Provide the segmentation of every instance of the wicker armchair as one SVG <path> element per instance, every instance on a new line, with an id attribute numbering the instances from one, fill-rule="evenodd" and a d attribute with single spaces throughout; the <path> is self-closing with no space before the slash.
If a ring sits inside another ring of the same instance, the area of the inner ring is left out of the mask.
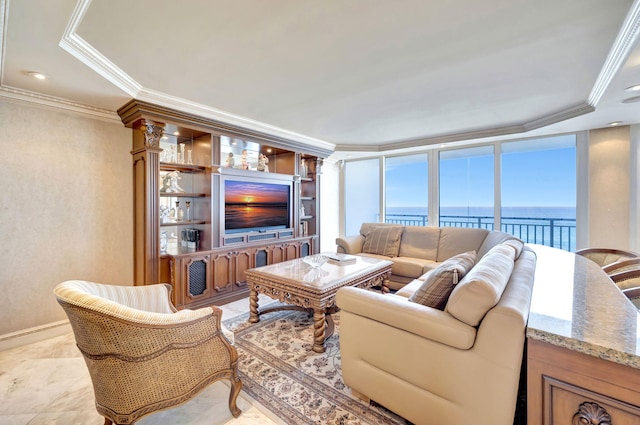
<path id="1" fill-rule="evenodd" d="M 67 281 L 56 286 L 53 292 L 69 318 L 77 344 L 84 357 L 93 383 L 97 411 L 105 417 L 105 425 L 132 424 L 145 415 L 184 403 L 215 381 L 227 378 L 231 383 L 229 409 L 235 418 L 241 413 L 235 402 L 243 384 L 237 376 L 238 353 L 221 331 L 221 310 L 216 307 L 177 311 L 169 300 L 171 285 L 125 286 L 105 285 L 83 281 Z"/>
<path id="2" fill-rule="evenodd" d="M 576 251 L 576 254 L 581 255 L 595 262 L 609 274 L 612 272 L 607 270 L 612 267 L 615 268 L 615 264 L 632 259 L 640 258 L 640 254 L 630 251 L 617 249 L 601 248 L 588 248 Z"/>

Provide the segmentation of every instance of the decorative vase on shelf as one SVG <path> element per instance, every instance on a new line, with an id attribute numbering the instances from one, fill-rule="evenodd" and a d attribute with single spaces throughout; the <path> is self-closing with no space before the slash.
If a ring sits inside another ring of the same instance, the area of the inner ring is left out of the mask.
<path id="1" fill-rule="evenodd" d="M 185 162 L 185 145 L 184 143 L 180 143 L 179 146 L 180 146 L 179 161 L 177 161 L 181 164 L 184 164 Z"/>
<path id="2" fill-rule="evenodd" d="M 168 243 L 168 237 L 166 232 L 161 232 L 160 239 L 160 251 L 163 253 L 167 251 Z"/>
<path id="3" fill-rule="evenodd" d="M 184 217 L 184 211 L 180 206 L 180 201 L 177 201 L 175 202 L 176 206 L 176 213 L 177 221 L 183 221 Z"/>
<path id="4" fill-rule="evenodd" d="M 190 221 L 191 220 L 190 213 L 190 209 L 191 201 L 185 201 L 186 205 L 186 221 Z"/>

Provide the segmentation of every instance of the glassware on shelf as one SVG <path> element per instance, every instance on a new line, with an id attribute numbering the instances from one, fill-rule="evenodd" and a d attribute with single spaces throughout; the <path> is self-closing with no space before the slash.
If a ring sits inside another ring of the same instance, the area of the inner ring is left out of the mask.
<path id="1" fill-rule="evenodd" d="M 160 251 L 163 253 L 167 251 L 168 243 L 168 236 L 166 232 L 161 232 L 160 239 Z"/>
<path id="2" fill-rule="evenodd" d="M 190 213 L 190 207 L 191 201 L 185 201 L 186 205 L 186 221 L 190 221 L 191 220 Z"/>
<path id="3" fill-rule="evenodd" d="M 178 163 L 183 164 L 185 163 L 185 145 L 184 143 L 180 143 L 179 146 L 180 146 L 180 150 L 178 159 Z"/>
<path id="4" fill-rule="evenodd" d="M 175 201 L 176 209 L 176 217 L 177 221 L 183 221 L 184 217 L 184 211 L 180 206 L 180 201 Z"/>
<path id="5" fill-rule="evenodd" d="M 192 150 L 190 149 L 188 150 L 187 151 L 187 164 L 191 165 L 193 164 L 192 155 Z"/>

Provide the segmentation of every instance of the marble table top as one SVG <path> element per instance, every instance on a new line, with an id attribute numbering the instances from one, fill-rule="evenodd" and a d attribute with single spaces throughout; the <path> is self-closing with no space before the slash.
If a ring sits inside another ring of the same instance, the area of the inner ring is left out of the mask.
<path id="1" fill-rule="evenodd" d="M 608 277 L 597 264 L 586 258 L 566 251 L 539 245 L 527 244 L 537 255 L 535 280 L 526 337 L 640 369 L 640 315 L 637 309 Z"/>

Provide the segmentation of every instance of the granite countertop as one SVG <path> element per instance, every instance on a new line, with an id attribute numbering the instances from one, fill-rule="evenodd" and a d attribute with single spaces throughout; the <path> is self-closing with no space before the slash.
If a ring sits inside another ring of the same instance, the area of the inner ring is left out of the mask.
<path id="1" fill-rule="evenodd" d="M 527 244 L 537 255 L 536 271 L 530 313 L 527 328 L 527 337 L 614 362 L 640 369 L 640 315 L 637 309 L 608 277 L 597 264 L 579 255 L 565 251 L 540 245 Z"/>

